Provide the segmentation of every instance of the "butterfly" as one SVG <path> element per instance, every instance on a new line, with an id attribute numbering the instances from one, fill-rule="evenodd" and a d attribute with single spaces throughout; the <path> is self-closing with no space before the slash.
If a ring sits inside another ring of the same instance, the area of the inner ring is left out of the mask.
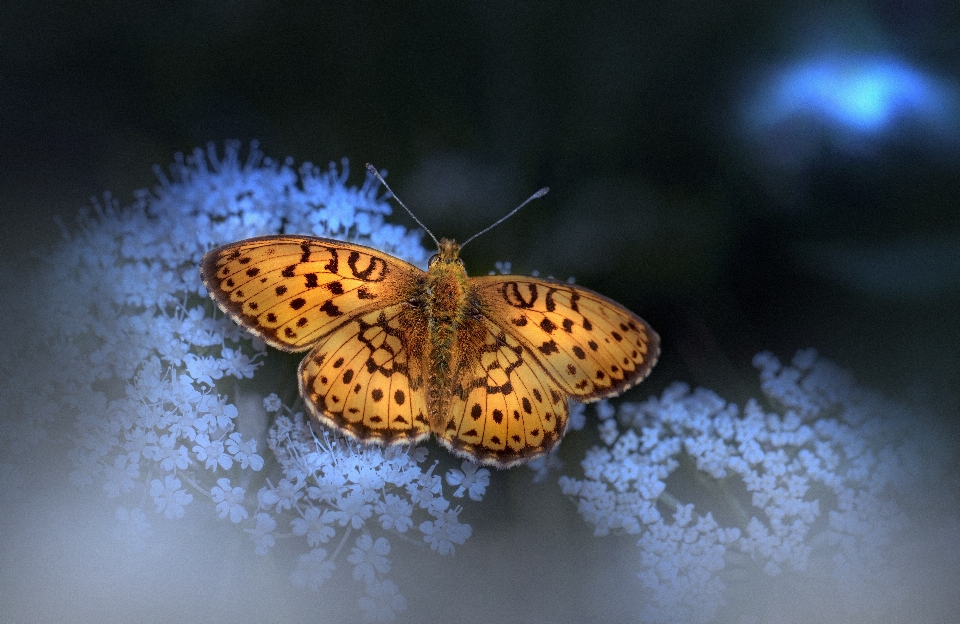
<path id="1" fill-rule="evenodd" d="M 388 445 L 420 442 L 432 434 L 451 452 L 481 464 L 507 468 L 548 453 L 562 439 L 568 420 L 568 398 L 586 403 L 619 394 L 646 378 L 659 356 L 659 336 L 644 320 L 619 304 L 587 288 L 551 279 L 513 275 L 467 276 L 456 241 L 442 238 L 426 270 L 372 248 L 333 239 L 298 235 L 274 235 L 247 239 L 212 249 L 203 257 L 200 268 L 203 283 L 216 304 L 233 320 L 277 349 L 290 352 L 309 351 L 298 368 L 299 390 L 314 419 L 360 441 Z M 545 188 L 526 201 L 546 193 Z"/>

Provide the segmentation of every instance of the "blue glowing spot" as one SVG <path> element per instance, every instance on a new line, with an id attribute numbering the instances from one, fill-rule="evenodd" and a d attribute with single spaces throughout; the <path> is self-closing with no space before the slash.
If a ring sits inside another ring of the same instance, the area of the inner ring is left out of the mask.
<path id="1" fill-rule="evenodd" d="M 935 80 L 903 62 L 889 57 L 875 56 L 831 56 L 804 61 L 782 71 L 777 75 L 755 111 L 755 120 L 762 125 L 775 124 L 782 120 L 801 115 L 810 115 L 845 129 L 862 133 L 878 133 L 895 121 L 911 119 L 926 122 L 937 122 L 947 117 L 949 112 L 944 90 Z"/>

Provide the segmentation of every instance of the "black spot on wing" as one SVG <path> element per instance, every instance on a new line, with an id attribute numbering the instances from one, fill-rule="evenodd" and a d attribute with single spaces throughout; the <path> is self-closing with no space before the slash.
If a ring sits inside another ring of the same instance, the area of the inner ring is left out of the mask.
<path id="1" fill-rule="evenodd" d="M 325 312 L 328 316 L 333 317 L 337 317 L 342 315 L 343 313 L 331 300 L 327 300 L 320 308 L 321 311 Z"/>
<path id="2" fill-rule="evenodd" d="M 544 317 L 540 324 L 541 329 L 548 334 L 552 333 L 557 327 L 548 317 Z"/>
<path id="3" fill-rule="evenodd" d="M 539 351 L 545 355 L 549 355 L 555 353 L 559 353 L 559 348 L 554 340 L 544 342 L 541 346 L 537 347 Z"/>

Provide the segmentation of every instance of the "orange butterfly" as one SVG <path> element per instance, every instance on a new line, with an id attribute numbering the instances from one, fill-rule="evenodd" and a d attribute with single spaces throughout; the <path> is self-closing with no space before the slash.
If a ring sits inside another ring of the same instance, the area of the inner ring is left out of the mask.
<path id="1" fill-rule="evenodd" d="M 480 463 L 506 468 L 543 455 L 556 445 L 565 432 L 568 416 L 567 398 L 588 402 L 619 394 L 647 377 L 659 354 L 659 337 L 644 320 L 610 299 L 585 288 L 550 279 L 510 275 L 494 275 L 469 278 L 458 255 L 461 246 L 449 239 L 442 239 L 427 271 L 371 248 L 332 239 L 294 235 L 256 237 L 216 248 L 205 254 L 200 267 L 204 285 L 216 303 L 238 323 L 271 345 L 286 352 L 310 351 L 299 366 L 299 389 L 312 415 L 321 423 L 362 441 L 386 444 L 415 443 L 433 434 L 452 452 Z M 546 193 L 545 188 L 526 201 Z"/>

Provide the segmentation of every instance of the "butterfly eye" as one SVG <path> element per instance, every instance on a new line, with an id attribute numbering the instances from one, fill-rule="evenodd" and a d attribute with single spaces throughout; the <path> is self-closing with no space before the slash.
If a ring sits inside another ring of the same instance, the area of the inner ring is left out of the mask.
<path id="1" fill-rule="evenodd" d="M 440 254 L 433 254 L 430 258 L 427 266 L 431 266 L 440 259 Z"/>

